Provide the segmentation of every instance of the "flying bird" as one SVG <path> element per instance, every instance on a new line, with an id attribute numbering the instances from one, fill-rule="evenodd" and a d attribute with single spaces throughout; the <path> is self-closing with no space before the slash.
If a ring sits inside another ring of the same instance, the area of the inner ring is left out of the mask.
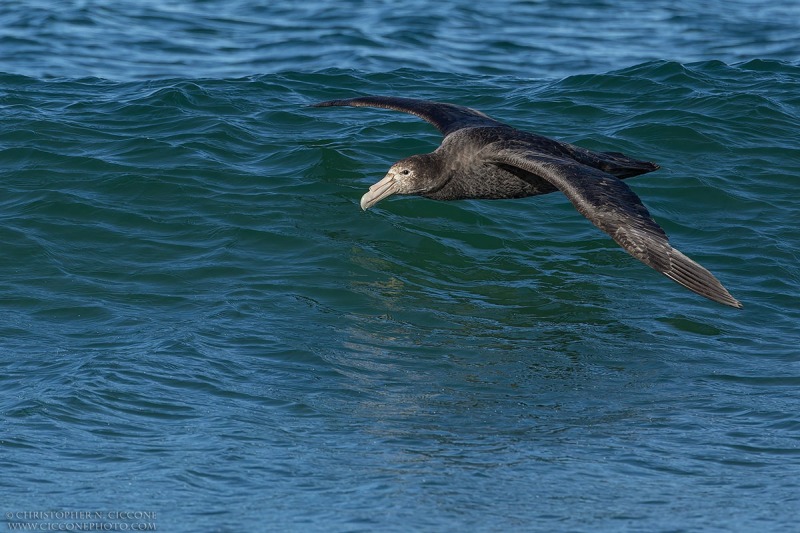
<path id="1" fill-rule="evenodd" d="M 742 306 L 709 271 L 670 245 L 667 235 L 654 220 L 640 198 L 621 180 L 659 169 L 657 164 L 634 159 L 618 152 L 597 152 L 517 129 L 496 120 L 479 111 L 459 105 L 399 97 L 366 96 L 318 103 L 314 107 L 345 106 L 385 108 L 415 115 L 436 127 L 444 137 L 439 147 L 432 153 L 413 155 L 394 163 L 383 179 L 371 186 L 359 203 L 364 211 L 391 195 L 417 195 L 437 200 L 520 198 L 561 191 L 581 214 L 613 239 L 632 256 L 691 291 L 722 304 L 738 308 Z"/>

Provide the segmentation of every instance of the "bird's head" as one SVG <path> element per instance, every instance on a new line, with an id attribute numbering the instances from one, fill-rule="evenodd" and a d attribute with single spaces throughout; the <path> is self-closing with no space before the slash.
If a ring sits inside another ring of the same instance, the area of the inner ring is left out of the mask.
<path id="1" fill-rule="evenodd" d="M 370 187 L 368 192 L 362 196 L 360 204 L 362 209 L 366 210 L 373 206 L 386 197 L 396 194 L 410 195 L 426 193 L 439 187 L 438 165 L 432 154 L 420 154 L 403 159 L 395 163 L 389 170 L 384 178 Z"/>

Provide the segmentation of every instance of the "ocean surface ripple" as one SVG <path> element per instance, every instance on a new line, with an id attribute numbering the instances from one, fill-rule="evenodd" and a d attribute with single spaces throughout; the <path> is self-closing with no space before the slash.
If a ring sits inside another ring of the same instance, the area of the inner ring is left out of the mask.
<path id="1" fill-rule="evenodd" d="M 800 416 L 799 285 L 800 71 L 793 4 L 634 2 L 383 3 L 283 2 L 68 2 L 54 10 L 49 2 L 12 0 L 0 7 L 0 113 L 0 347 L 2 510 L 9 527 L 27 512 L 65 510 L 155 512 L 159 530 L 180 531 L 712 531 L 791 530 L 800 518 Z M 661 164 L 661 170 L 628 181 L 681 250 L 710 269 L 746 307 L 726 309 L 684 290 L 631 258 L 577 213 L 561 194 L 510 201 L 436 202 L 420 198 L 391 198 L 365 214 L 358 199 L 398 158 L 436 148 L 439 132 L 418 118 L 386 110 L 308 107 L 313 102 L 362 94 L 403 95 L 469 105 L 517 127 L 598 150 L 620 151 Z"/>

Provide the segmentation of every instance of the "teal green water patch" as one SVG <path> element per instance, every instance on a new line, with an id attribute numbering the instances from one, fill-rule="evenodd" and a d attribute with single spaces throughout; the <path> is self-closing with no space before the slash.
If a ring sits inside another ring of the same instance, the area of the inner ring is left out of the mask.
<path id="1" fill-rule="evenodd" d="M 403 69 L 374 72 L 334 68 L 226 78 L 172 78 L 125 82 L 85 78 L 45 79 L 15 75 L 0 76 L 4 123 L 0 138 L 0 300 L 5 427 L 0 462 L 10 488 L 6 509 L 108 507 L 157 510 L 169 529 L 261 524 L 265 512 L 283 527 L 332 525 L 333 529 L 446 529 L 451 523 L 525 530 L 526 526 L 656 529 L 665 524 L 685 529 L 796 522 L 787 510 L 796 498 L 797 400 L 798 234 L 793 184 L 797 179 L 798 67 L 774 60 L 739 63 L 655 61 L 600 74 L 541 79 Z M 420 119 L 384 110 L 310 108 L 315 101 L 359 94 L 389 94 L 431 98 L 475 107 L 515 126 L 600 150 L 619 150 L 659 162 L 661 170 L 629 181 L 680 249 L 711 269 L 745 305 L 743 311 L 722 308 L 691 294 L 629 257 L 558 194 L 511 201 L 437 202 L 420 198 L 393 198 L 364 213 L 358 199 L 398 158 L 436 148 L 440 134 Z M 732 519 L 729 501 L 741 502 Z"/>

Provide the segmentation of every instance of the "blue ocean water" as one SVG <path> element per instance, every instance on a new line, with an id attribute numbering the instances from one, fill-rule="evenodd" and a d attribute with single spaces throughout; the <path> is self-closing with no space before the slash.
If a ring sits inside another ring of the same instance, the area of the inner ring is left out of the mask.
<path id="1" fill-rule="evenodd" d="M 791 531 L 800 520 L 800 288 L 798 204 L 800 105 L 800 4 L 746 1 L 660 2 L 369 2 L 76 1 L 10 0 L 0 6 L 0 461 L 0 501 L 6 528 L 77 529 L 79 525 L 173 531 Z M 558 194 L 511 201 L 436 202 L 420 198 L 391 198 L 365 214 L 358 199 L 397 159 L 437 147 L 439 132 L 417 118 L 385 110 L 307 107 L 316 101 L 362 94 L 402 95 L 465 104 L 521 128 L 598 150 L 620 151 L 661 164 L 661 170 L 629 181 L 678 248 L 710 269 L 745 306 L 734 310 L 697 297 L 629 257 Z"/>

